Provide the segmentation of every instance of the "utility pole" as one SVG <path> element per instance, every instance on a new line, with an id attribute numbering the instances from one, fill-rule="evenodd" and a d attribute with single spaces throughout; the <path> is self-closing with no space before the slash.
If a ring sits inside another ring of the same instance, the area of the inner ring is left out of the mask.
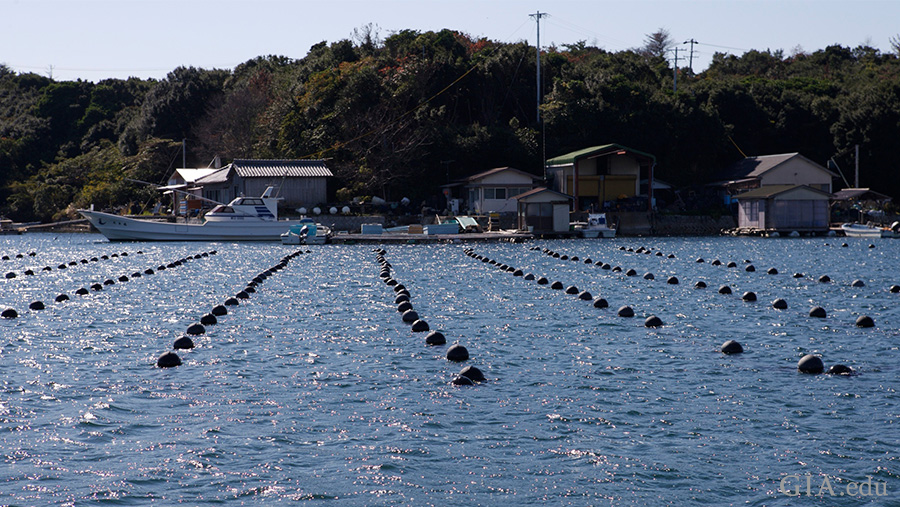
<path id="1" fill-rule="evenodd" d="M 540 108 L 539 110 L 542 101 L 541 86 L 540 43 L 540 22 L 541 18 L 549 14 L 538 11 L 534 14 L 529 14 L 529 16 L 535 18 L 537 27 L 536 38 L 536 85 L 537 107 L 536 105 L 537 113 L 537 122 L 539 125 L 541 121 Z"/>
<path id="2" fill-rule="evenodd" d="M 692 64 L 694 48 L 694 44 L 698 44 L 698 41 L 697 41 L 692 38 L 689 40 L 682 43 L 685 44 L 690 44 L 689 66 L 690 69 L 693 74 Z"/>
<path id="3" fill-rule="evenodd" d="M 859 146 L 857 143 L 855 146 L 855 184 L 854 188 L 859 188 Z"/>
<path id="4" fill-rule="evenodd" d="M 677 82 L 678 56 L 678 48 L 677 45 L 674 49 L 674 62 L 673 69 L 674 67 L 673 78 L 673 92 L 677 94 Z"/>

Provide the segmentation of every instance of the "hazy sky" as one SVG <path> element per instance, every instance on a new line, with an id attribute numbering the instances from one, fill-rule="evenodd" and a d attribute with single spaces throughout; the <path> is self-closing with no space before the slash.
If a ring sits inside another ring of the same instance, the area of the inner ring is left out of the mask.
<path id="1" fill-rule="evenodd" d="M 322 41 L 332 42 L 351 37 L 353 30 L 373 23 L 383 38 L 403 28 L 424 31 L 448 28 L 502 42 L 526 41 L 535 44 L 536 24 L 530 13 L 547 12 L 540 25 L 542 47 L 582 41 L 613 51 L 641 47 L 647 34 L 665 27 L 677 42 L 694 39 L 694 71 L 704 70 L 715 51 L 741 55 L 748 49 L 783 49 L 787 55 L 798 49 L 809 52 L 834 44 L 852 47 L 867 43 L 885 52 L 891 51 L 890 38 L 900 33 L 900 0 L 377 0 L 359 1 L 253 0 L 0 0 L 0 61 L 19 72 L 33 72 L 53 76 L 56 80 L 123 78 L 131 76 L 161 78 L 178 66 L 230 69 L 256 56 L 273 54 L 302 59 L 312 45 Z"/>

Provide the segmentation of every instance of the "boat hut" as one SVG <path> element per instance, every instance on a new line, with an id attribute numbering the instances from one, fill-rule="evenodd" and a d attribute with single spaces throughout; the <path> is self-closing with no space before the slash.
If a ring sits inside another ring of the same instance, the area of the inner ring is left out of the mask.
<path id="1" fill-rule="evenodd" d="M 779 232 L 826 232 L 830 224 L 829 202 L 831 194 L 822 190 L 804 185 L 768 185 L 734 196 L 739 203 L 738 212 L 738 233 L 753 234 Z"/>
<path id="2" fill-rule="evenodd" d="M 302 206 L 310 207 L 328 201 L 327 180 L 333 175 L 326 165 L 324 160 L 317 159 L 313 160 L 303 159 L 294 160 L 236 159 L 215 172 L 197 180 L 194 184 L 203 188 L 203 197 L 220 202 L 227 202 L 239 196 L 260 196 L 269 185 L 275 187 L 277 197 L 281 198 L 285 206 L 293 207 Z"/>
<path id="3" fill-rule="evenodd" d="M 518 229 L 538 234 L 568 233 L 569 229 L 569 212 L 572 200 L 571 196 L 543 187 L 539 187 L 513 197 L 517 200 Z"/>
<path id="4" fill-rule="evenodd" d="M 547 171 L 555 190 L 573 196 L 574 202 L 573 211 L 577 213 L 592 208 L 596 210 L 613 209 L 615 204 L 632 201 L 624 207 L 632 207 L 631 211 L 642 211 L 651 209 L 653 197 L 653 174 L 657 159 L 653 155 L 617 144 L 607 144 L 583 149 L 546 160 Z M 645 191 L 642 195 L 642 180 L 646 181 Z M 626 211 L 619 205 L 619 210 Z"/>

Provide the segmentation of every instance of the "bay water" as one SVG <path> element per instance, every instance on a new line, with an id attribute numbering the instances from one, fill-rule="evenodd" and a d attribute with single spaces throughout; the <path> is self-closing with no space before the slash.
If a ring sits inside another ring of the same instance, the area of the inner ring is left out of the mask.
<path id="1" fill-rule="evenodd" d="M 345 505 L 900 505 L 900 295 L 888 290 L 900 281 L 900 241 L 844 238 L 629 238 L 502 243 L 288 246 L 272 243 L 111 243 L 98 234 L 35 234 L 0 237 L 1 277 L 0 310 L 15 308 L 18 317 L 0 320 L 0 435 L 4 464 L 0 473 L 0 505 L 227 505 L 322 502 Z M 190 325 L 297 249 L 303 250 L 193 340 L 197 348 L 177 351 L 183 365 L 157 369 L 156 361 Z M 373 248 L 384 248 L 393 278 L 408 288 L 414 310 L 449 342 L 431 347 L 400 318 L 392 288 L 383 281 Z M 500 263 L 607 299 L 610 308 L 595 308 L 591 302 L 499 269 Z M 805 354 L 821 355 L 826 367 L 842 363 L 854 369 L 851 376 L 801 374 L 796 363 Z M 467 364 L 481 369 L 488 379 L 471 387 L 450 383 Z M 470 360 L 454 364 L 444 356 L 454 342 L 468 348 Z M 718 348 L 731 338 L 743 344 L 743 354 L 723 355 Z M 861 314 L 875 319 L 872 329 L 854 325 Z M 618 307 L 632 306 L 635 318 L 617 317 Z M 825 308 L 826 319 L 808 317 L 812 306 Z M 662 319 L 663 327 L 644 327 L 650 314 Z M 777 297 L 788 302 L 785 311 L 771 307 Z M 758 295 L 756 303 L 741 300 L 748 290 Z M 28 309 L 37 300 L 47 308 Z M 718 294 L 724 284 L 734 293 Z"/>

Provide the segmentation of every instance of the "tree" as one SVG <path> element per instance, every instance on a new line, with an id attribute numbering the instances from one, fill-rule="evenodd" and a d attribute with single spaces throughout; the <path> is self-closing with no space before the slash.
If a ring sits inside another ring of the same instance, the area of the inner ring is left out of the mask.
<path id="1" fill-rule="evenodd" d="M 669 32 L 666 28 L 659 28 L 656 32 L 646 35 L 644 41 L 645 44 L 642 49 L 642 53 L 647 56 L 664 58 L 667 51 L 675 44 Z"/>

